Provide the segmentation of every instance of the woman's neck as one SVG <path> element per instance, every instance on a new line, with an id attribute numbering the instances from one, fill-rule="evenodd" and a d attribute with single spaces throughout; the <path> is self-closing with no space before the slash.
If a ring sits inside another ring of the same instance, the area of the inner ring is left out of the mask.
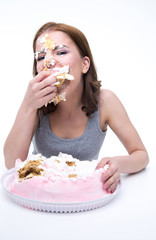
<path id="1" fill-rule="evenodd" d="M 61 115 L 66 115 L 70 116 L 75 115 L 78 111 L 79 113 L 82 107 L 82 101 L 81 99 L 73 98 L 67 98 L 65 102 L 60 102 L 57 108 L 57 112 L 61 113 Z"/>
<path id="2" fill-rule="evenodd" d="M 71 115 L 75 114 L 81 110 L 82 111 L 81 109 L 83 105 L 82 100 L 83 89 L 80 88 L 75 91 L 75 92 L 71 94 L 72 93 L 68 93 L 68 95 L 66 97 L 66 101 L 61 101 L 58 106 L 57 109 L 57 111 L 63 115 L 63 114 L 67 115 L 65 114 Z"/>

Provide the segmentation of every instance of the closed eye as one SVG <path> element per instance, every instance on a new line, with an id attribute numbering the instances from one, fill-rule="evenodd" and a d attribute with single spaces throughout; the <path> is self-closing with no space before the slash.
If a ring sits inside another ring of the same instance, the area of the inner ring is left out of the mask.
<path id="1" fill-rule="evenodd" d="M 43 57 L 38 57 L 37 61 L 40 61 L 45 59 L 45 56 L 41 56 Z"/>
<path id="2" fill-rule="evenodd" d="M 55 54 L 58 55 L 63 55 L 67 54 L 67 51 L 59 51 Z"/>

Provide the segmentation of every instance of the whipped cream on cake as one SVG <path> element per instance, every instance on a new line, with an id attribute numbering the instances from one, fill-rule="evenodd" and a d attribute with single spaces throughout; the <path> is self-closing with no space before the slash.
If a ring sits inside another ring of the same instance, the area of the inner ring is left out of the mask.
<path id="1" fill-rule="evenodd" d="M 100 198 L 107 194 L 108 194 L 103 188 L 103 184 L 101 180 L 101 175 L 105 173 L 108 168 L 108 164 L 104 168 L 96 169 L 99 160 L 85 161 L 81 161 L 71 156 L 66 154 L 61 153 L 57 156 L 53 156 L 49 158 L 45 158 L 40 154 L 35 155 L 31 155 L 28 159 L 23 162 L 19 159 L 16 160 L 15 169 L 15 174 L 14 179 L 10 186 L 10 191 L 18 195 L 31 199 L 40 201 L 53 202 L 77 202 L 93 200 Z"/>

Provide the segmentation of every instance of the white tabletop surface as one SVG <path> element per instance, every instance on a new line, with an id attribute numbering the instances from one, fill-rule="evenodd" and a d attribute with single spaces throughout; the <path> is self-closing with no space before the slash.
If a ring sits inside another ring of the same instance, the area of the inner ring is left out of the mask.
<path id="1" fill-rule="evenodd" d="M 120 193 L 109 204 L 97 209 L 85 212 L 75 213 L 54 213 L 40 212 L 22 207 L 12 201 L 6 194 L 0 185 L 0 240 L 16 239 L 29 240 L 34 239 L 38 240 L 43 239 L 50 240 L 48 239 L 71 240 L 85 239 L 90 240 L 94 239 L 103 240 L 105 239 L 114 240 L 118 239 L 123 240 L 156 240 L 156 186 L 155 188 L 156 180 L 156 166 L 148 166 L 146 169 L 136 174 L 128 175 L 122 175 L 122 187 Z"/>

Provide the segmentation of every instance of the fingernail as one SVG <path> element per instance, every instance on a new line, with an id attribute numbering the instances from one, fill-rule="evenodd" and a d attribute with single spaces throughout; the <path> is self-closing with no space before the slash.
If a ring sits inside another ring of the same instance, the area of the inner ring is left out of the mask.
<path id="1" fill-rule="evenodd" d="M 107 190 L 108 189 L 108 185 L 106 185 L 108 184 L 104 185 L 104 190 Z"/>
<path id="2" fill-rule="evenodd" d="M 106 177 L 102 177 L 103 181 L 105 182 L 107 180 Z"/>
<path id="3" fill-rule="evenodd" d="M 110 187 L 107 191 L 110 193 L 112 193 L 112 189 Z"/>
<path id="4" fill-rule="evenodd" d="M 55 82 L 49 86 L 57 86 L 59 83 L 57 81 Z"/>
<path id="5" fill-rule="evenodd" d="M 100 166 L 98 166 L 97 165 L 96 170 L 100 169 Z"/>

